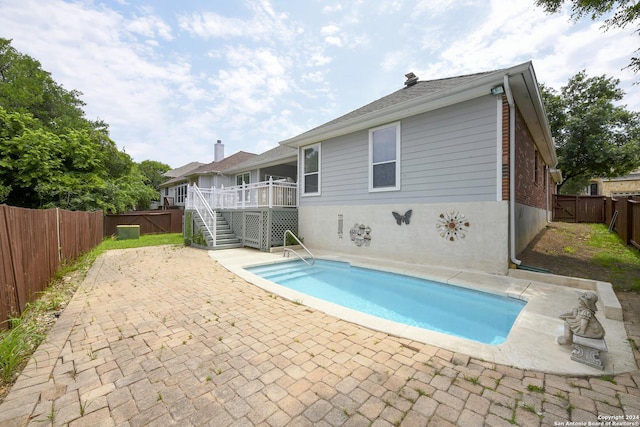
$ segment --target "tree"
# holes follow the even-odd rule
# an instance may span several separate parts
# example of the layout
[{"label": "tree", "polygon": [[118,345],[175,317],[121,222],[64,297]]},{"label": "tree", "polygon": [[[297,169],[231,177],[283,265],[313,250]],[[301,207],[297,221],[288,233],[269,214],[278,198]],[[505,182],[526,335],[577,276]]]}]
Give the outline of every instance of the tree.
[{"label": "tree", "polygon": [[11,47],[10,40],[0,38],[0,202],[22,207],[35,208],[61,207],[72,210],[100,210],[119,213],[139,207],[147,207],[158,195],[153,188],[146,185],[147,179],[129,155],[118,149],[114,141],[109,138],[107,124],[101,121],[89,121],[84,115],[79,92],[65,90],[53,80],[48,72],[42,70],[39,62],[28,56],[20,53]]},{"label": "tree", "polygon": [[568,84],[561,89],[559,93],[542,85],[541,90],[557,152],[558,156],[558,165],[568,186],[574,183],[595,177],[610,178],[623,176],[640,166],[640,116],[635,112],[627,111],[624,106],[617,106],[613,103],[623,100],[624,92],[618,88],[619,80],[604,76],[590,77],[583,71],[570,78]]},{"label": "tree", "polygon": [[146,184],[150,187],[159,192],[161,183],[162,184],[169,178],[164,175],[164,173],[172,169],[169,165],[156,161],[150,160],[144,160],[138,164],[140,172],[144,175],[147,181]]},{"label": "tree", "polygon": [[49,73],[43,70],[40,63],[36,60],[15,50],[10,44],[12,40],[0,38],[0,105],[9,111],[14,111],[31,114],[46,127],[53,131],[63,131],[68,127],[92,127],[92,123],[85,118],[82,108],[85,104],[80,98],[81,94],[79,91],[68,91],[54,81]]},{"label": "tree", "polygon": [[156,191],[145,184],[146,179],[129,155],[118,150],[114,142],[101,131],[93,131],[86,129],[70,129],[67,133],[58,135],[44,128],[39,121],[28,113],[8,112],[0,106],[0,202],[22,207],[35,208],[59,207],[72,210],[102,210],[106,212],[124,212],[141,206],[146,207],[157,195]]},{"label": "tree", "polygon": [[[628,25],[636,22],[640,17],[640,2],[629,0],[536,0],[534,4],[544,8],[546,12],[552,13],[556,13],[560,11],[564,3],[571,3],[572,19],[577,20],[585,16],[590,16],[591,20],[597,20],[613,12],[613,15],[609,18],[605,19],[604,24],[605,29],[616,27],[624,28]],[[631,58],[629,66],[634,72],[640,71],[640,57],[635,56]],[[640,52],[640,49],[635,52]]]}]

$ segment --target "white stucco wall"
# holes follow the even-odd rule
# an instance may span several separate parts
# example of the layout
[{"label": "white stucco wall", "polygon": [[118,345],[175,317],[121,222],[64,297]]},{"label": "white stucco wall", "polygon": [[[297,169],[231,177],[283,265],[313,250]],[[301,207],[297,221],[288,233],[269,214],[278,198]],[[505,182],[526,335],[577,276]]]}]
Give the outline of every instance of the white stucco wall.
[{"label": "white stucco wall", "polygon": [[520,204],[516,204],[515,210],[516,222],[516,254],[520,253],[526,248],[530,241],[534,239],[539,232],[548,224],[547,219],[547,212],[546,210]]},{"label": "white stucco wall", "polygon": [[[508,267],[508,202],[458,202],[454,203],[441,203],[394,205],[320,206],[299,207],[299,233],[307,246],[339,253],[376,258],[386,258],[405,262],[484,271],[492,273],[504,274]],[[450,241],[442,238],[436,225],[441,214],[448,215],[451,211],[464,214],[469,223],[465,237]],[[371,227],[371,241],[369,246],[357,246],[350,240],[350,231],[356,223]],[[403,224],[399,226],[393,216],[392,211],[404,214],[409,208],[413,211],[409,225]],[[343,215],[343,235],[341,239],[338,234],[338,215]]]}]

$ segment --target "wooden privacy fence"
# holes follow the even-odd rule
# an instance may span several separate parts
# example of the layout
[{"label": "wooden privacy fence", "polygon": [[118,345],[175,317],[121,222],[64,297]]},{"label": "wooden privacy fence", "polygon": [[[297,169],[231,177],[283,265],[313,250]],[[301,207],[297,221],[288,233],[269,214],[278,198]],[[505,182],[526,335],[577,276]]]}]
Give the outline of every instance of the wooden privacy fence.
[{"label": "wooden privacy fence", "polygon": [[553,220],[563,222],[580,222],[601,223],[605,222],[605,216],[604,203],[605,197],[601,196],[580,196],[553,194]]},{"label": "wooden privacy fence", "polygon": [[66,262],[70,261],[99,244],[103,237],[103,212],[76,212],[57,209],[40,210],[26,209],[0,205],[0,328],[7,328],[6,320],[11,316],[16,316],[22,313],[27,303],[37,299],[37,293],[44,290],[59,267]]},{"label": "wooden privacy fence", "polygon": [[611,229],[617,233],[626,244],[631,244],[640,250],[640,198],[592,196],[582,196],[560,195],[554,194],[553,199],[553,220],[563,222],[578,222],[605,223],[611,225]]},{"label": "wooden privacy fence", "polygon": [[182,233],[182,219],[184,211],[180,209],[171,209],[173,210],[153,211],[139,211],[121,214],[106,215],[104,221],[104,237],[111,236],[116,234],[116,227],[119,225],[140,225],[140,234],[169,233]]},{"label": "wooden privacy fence", "polygon": [[633,198],[608,198],[605,202],[605,212],[606,218],[605,222],[611,226],[613,231],[616,231],[623,241],[640,249],[640,198],[637,197]]}]

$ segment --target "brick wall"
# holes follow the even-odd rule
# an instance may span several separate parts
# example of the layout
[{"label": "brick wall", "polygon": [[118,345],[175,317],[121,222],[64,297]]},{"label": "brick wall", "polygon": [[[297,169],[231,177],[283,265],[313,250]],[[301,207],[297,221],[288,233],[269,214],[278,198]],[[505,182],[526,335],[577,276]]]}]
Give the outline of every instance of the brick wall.
[{"label": "brick wall", "polygon": [[509,188],[509,182],[510,178],[509,169],[509,105],[506,96],[503,96],[502,113],[502,200],[506,201],[510,199]]},{"label": "brick wall", "polygon": [[[545,168],[543,160],[537,150],[526,125],[520,113],[516,107],[516,127],[515,134],[516,140],[515,173],[516,189],[515,194],[517,203],[542,209],[546,209],[545,198],[546,194],[545,183]],[[510,200],[509,188],[510,172],[509,155],[509,107],[506,98],[504,96],[502,114],[502,200]],[[551,198],[556,186],[550,185],[549,206],[551,206]],[[552,182],[550,175],[547,182]]]},{"label": "brick wall", "polygon": [[545,170],[544,163],[535,145],[526,125],[519,111],[516,111],[516,128],[515,132],[516,142],[515,147],[516,151],[515,168],[515,190],[516,202],[528,206],[544,209],[546,208],[545,197],[546,197],[545,180]]}]

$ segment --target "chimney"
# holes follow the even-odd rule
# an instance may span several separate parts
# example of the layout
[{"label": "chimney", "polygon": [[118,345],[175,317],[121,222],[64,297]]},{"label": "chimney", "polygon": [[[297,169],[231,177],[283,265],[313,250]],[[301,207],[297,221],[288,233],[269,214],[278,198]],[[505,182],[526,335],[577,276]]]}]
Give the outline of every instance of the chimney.
[{"label": "chimney", "polygon": [[418,77],[412,72],[408,72],[410,73],[405,74],[405,77],[408,79],[404,82],[404,86],[409,87],[417,83],[418,81]]},{"label": "chimney", "polygon": [[224,146],[221,141],[222,140],[217,140],[217,142],[214,146],[214,162],[218,162],[223,160],[224,158]]}]

